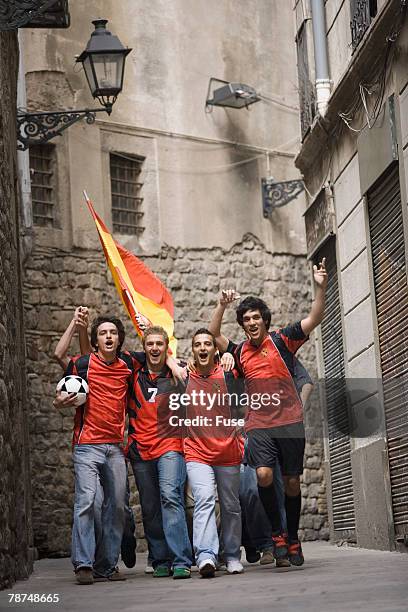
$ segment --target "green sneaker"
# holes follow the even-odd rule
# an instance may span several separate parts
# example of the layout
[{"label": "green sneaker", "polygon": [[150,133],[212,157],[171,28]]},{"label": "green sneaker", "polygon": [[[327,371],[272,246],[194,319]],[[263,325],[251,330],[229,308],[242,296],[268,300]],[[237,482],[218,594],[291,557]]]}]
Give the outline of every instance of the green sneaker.
[{"label": "green sneaker", "polygon": [[154,576],[152,577],[169,577],[170,575],[170,571],[168,567],[164,566],[160,566],[155,568],[152,575]]},{"label": "green sneaker", "polygon": [[191,577],[191,571],[189,568],[185,567],[178,567],[173,569],[173,579],[186,579]]}]

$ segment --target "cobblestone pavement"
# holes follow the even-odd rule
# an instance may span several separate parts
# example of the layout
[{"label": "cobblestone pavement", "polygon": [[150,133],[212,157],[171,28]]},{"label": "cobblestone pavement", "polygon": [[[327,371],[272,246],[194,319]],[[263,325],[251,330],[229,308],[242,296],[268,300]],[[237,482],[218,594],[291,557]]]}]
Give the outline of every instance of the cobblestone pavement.
[{"label": "cobblestone pavement", "polygon": [[[203,580],[194,570],[192,579],[177,581],[168,578],[156,579],[144,574],[145,554],[139,554],[136,569],[124,569],[128,581],[121,583],[100,583],[89,586],[80,586],[75,583],[68,559],[44,559],[36,563],[34,573],[28,581],[18,582],[13,589],[0,593],[0,610],[17,609],[39,612],[55,610],[67,612],[84,611],[102,612],[142,610],[146,612],[224,611],[253,612],[257,611],[336,612],[353,612],[363,610],[374,612],[408,611],[408,555],[335,546],[325,543],[314,542],[304,544],[306,563],[302,568],[277,569],[272,566],[245,565],[245,574],[231,576],[219,571],[215,579]],[[47,594],[59,594],[59,603],[9,603],[10,593]]]}]

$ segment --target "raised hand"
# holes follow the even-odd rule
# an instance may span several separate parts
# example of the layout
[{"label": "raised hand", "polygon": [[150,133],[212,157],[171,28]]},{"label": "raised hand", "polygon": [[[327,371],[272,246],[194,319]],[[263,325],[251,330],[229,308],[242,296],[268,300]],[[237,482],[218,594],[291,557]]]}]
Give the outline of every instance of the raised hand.
[{"label": "raised hand", "polygon": [[326,258],[323,258],[321,262],[319,263],[319,267],[315,265],[313,266],[313,270],[314,280],[316,284],[317,285],[323,288],[325,288],[327,284],[328,278],[326,269],[325,264]]},{"label": "raised hand", "polygon": [[221,305],[226,306],[232,303],[237,300],[241,297],[239,293],[233,289],[228,289],[226,290],[222,290],[219,302]]},{"label": "raised hand", "polygon": [[139,312],[135,313],[135,318],[139,327],[140,331],[144,334],[144,333],[148,328],[152,326],[151,322]]},{"label": "raised hand", "polygon": [[88,308],[83,306],[80,306],[76,308],[74,315],[74,319],[76,327],[79,328],[81,327],[86,329],[88,328],[89,320],[89,313]]}]

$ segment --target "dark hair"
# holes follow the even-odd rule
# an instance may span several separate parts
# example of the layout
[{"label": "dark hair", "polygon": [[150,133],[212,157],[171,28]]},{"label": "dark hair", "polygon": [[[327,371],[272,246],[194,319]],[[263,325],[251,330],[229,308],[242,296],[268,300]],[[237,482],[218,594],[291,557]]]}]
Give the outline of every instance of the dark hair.
[{"label": "dark hair", "polygon": [[255,310],[259,311],[264,322],[267,330],[269,329],[271,321],[271,312],[268,306],[262,299],[251,296],[244,299],[238,306],[236,310],[236,316],[238,324],[243,328],[243,317],[246,312]]},{"label": "dark hair", "polygon": [[118,331],[119,340],[119,344],[117,348],[117,353],[120,352],[125,339],[125,330],[122,321],[119,319],[109,315],[105,316],[100,316],[95,319],[92,323],[91,330],[91,343],[92,347],[96,350],[98,345],[97,344],[97,334],[98,328],[101,324],[106,323],[111,323],[115,325]]},{"label": "dark hair", "polygon": [[169,338],[168,335],[166,331],[163,327],[156,325],[157,326],[152,326],[147,328],[143,335],[142,339],[142,343],[144,347],[146,339],[150,335],[161,335],[168,346],[169,342]]},{"label": "dark hair", "polygon": [[213,333],[206,328],[202,327],[204,328],[200,328],[193,334],[192,341],[192,346],[194,343],[195,338],[197,335],[204,334],[209,336],[212,338],[214,347],[217,348],[216,339]]}]

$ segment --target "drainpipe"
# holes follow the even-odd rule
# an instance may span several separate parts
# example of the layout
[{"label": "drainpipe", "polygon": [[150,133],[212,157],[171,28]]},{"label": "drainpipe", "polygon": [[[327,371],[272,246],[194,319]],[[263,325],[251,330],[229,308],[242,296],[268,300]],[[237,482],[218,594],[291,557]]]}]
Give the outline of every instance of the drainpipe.
[{"label": "drainpipe", "polygon": [[311,0],[311,5],[314,45],[316,85],[316,101],[317,109],[320,115],[324,116],[326,112],[331,91],[331,83],[329,75],[328,57],[327,50],[326,34],[325,11],[324,0]]},{"label": "drainpipe", "polygon": [[[18,176],[20,196],[20,210],[21,222],[20,227],[22,263],[24,264],[26,260],[33,250],[33,221],[30,172],[29,161],[29,150],[22,151],[18,150],[17,155]],[[20,109],[26,109],[26,91],[25,72],[23,58],[24,51],[22,34],[20,29],[18,33],[19,49],[19,66],[17,88],[17,107]]]}]

